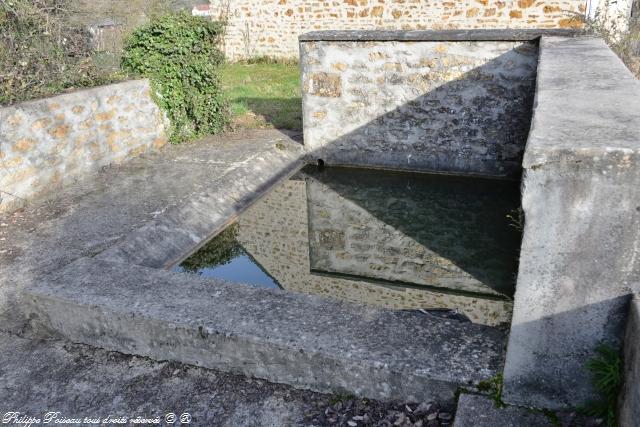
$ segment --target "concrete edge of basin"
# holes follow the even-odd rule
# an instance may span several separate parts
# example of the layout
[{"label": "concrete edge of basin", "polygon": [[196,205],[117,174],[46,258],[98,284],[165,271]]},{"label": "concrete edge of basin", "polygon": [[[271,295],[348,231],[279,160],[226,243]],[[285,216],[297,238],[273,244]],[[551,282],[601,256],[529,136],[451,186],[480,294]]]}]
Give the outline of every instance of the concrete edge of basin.
[{"label": "concrete edge of basin", "polygon": [[616,348],[621,343],[630,295],[639,290],[638,245],[640,238],[640,191],[640,85],[602,39],[591,37],[542,37],[541,42],[533,120],[523,160],[523,210],[526,218],[511,328],[505,364],[503,400],[510,404],[551,409],[569,408],[584,405],[598,397],[585,363],[596,355],[596,347],[603,342]]},{"label": "concrete edge of basin", "polygon": [[119,242],[99,254],[97,258],[127,264],[133,264],[157,268],[168,268],[178,263],[201,246],[235,220],[237,216],[266,194],[278,183],[285,180],[303,166],[302,154],[301,150],[288,150],[268,149],[255,154],[246,161],[236,165],[223,176],[219,188],[205,192],[191,198],[183,205],[175,206],[165,212],[153,221],[144,225]]},{"label": "concrete edge of basin", "polygon": [[124,353],[175,361],[234,372],[322,392],[349,392],[359,396],[385,400],[422,401],[429,400],[452,401],[458,387],[472,387],[480,381],[493,377],[502,369],[505,340],[504,332],[493,328],[411,312],[394,311],[328,300],[324,298],[234,284],[144,267],[83,258],[25,290],[26,314],[35,326],[55,331],[70,340]]}]

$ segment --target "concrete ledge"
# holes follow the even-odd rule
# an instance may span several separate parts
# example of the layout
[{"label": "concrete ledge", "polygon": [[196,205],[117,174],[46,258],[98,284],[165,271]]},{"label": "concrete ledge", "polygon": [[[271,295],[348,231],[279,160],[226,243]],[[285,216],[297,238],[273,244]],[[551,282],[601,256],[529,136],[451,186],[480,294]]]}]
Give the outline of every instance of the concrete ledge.
[{"label": "concrete ledge", "polygon": [[618,348],[621,344],[631,295],[640,290],[640,153],[640,82],[634,79],[615,54],[600,39],[543,37],[540,44],[540,59],[533,121],[524,157],[523,204],[526,220],[504,378],[504,400],[513,404],[554,409],[582,405],[597,397],[585,364],[595,353],[596,346],[603,342]]},{"label": "concrete ledge", "polygon": [[640,296],[636,294],[630,308],[625,337],[623,359],[624,364],[623,377],[623,387],[621,393],[621,397],[619,413],[619,425],[622,427],[634,427],[640,418],[640,309]]},{"label": "concrete ledge", "polygon": [[581,33],[575,30],[553,29],[480,29],[476,30],[452,30],[434,31],[410,30],[406,31],[388,30],[344,30],[308,32],[299,36],[299,42],[326,41],[531,41],[544,36],[570,37],[579,35]]},{"label": "concrete ledge", "polygon": [[496,375],[501,369],[505,337],[503,332],[488,327],[433,317],[419,313],[391,311],[327,300],[320,298],[204,279],[188,275],[85,258],[77,261],[44,281],[27,289],[25,293],[29,316],[35,323],[59,332],[70,340],[116,351],[231,371],[319,391],[348,391],[356,395],[385,400],[422,401],[433,399],[452,402],[457,387],[464,385],[469,386]]},{"label": "concrete ledge", "polygon": [[524,408],[513,407],[497,408],[493,400],[486,396],[466,394],[461,394],[459,400],[454,425],[454,427],[551,427],[554,425],[548,417],[541,413],[532,411]]},{"label": "concrete ledge", "polygon": [[224,172],[223,181],[218,184],[218,188],[206,190],[191,198],[183,205],[172,208],[153,221],[136,230],[128,238],[100,254],[98,258],[111,261],[157,268],[168,268],[181,261],[216,234],[221,231],[242,212],[266,193],[278,182],[287,178],[301,167],[301,150],[288,148],[284,150],[276,151],[269,149],[253,154],[245,161]]},{"label": "concrete ledge", "polygon": [[558,162],[572,163],[582,161],[595,165],[604,165],[605,157],[629,156],[629,161],[635,160],[640,153],[640,83],[601,38],[584,37],[571,39],[552,37],[544,37],[541,42],[533,120],[523,162],[524,169],[533,169]]}]

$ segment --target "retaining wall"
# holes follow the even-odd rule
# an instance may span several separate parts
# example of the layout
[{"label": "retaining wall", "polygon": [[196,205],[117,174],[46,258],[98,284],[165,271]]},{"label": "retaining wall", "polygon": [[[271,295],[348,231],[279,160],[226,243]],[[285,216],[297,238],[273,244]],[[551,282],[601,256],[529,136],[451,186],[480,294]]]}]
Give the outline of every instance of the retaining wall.
[{"label": "retaining wall", "polygon": [[297,35],[312,31],[327,30],[429,30],[511,28],[517,29],[532,28],[576,28],[582,26],[582,18],[586,10],[587,0],[471,0],[449,1],[425,0],[343,0],[324,2],[312,2],[300,0],[211,0],[209,14],[214,19],[221,19],[228,22],[224,47],[227,57],[233,60],[255,56],[298,57]]},{"label": "retaining wall", "polygon": [[27,102],[0,109],[0,211],[7,211],[19,207],[27,200],[46,193],[82,174],[142,153],[150,149],[158,148],[166,143],[164,116],[151,98],[149,82],[145,80],[137,80],[79,91],[40,100]]},{"label": "retaining wall", "polygon": [[322,158],[327,164],[343,164],[495,175],[516,175],[519,171],[531,118],[538,52],[535,36],[516,32],[471,31],[467,32],[319,32],[301,36],[301,65],[303,76],[303,113],[305,145],[315,158]]}]

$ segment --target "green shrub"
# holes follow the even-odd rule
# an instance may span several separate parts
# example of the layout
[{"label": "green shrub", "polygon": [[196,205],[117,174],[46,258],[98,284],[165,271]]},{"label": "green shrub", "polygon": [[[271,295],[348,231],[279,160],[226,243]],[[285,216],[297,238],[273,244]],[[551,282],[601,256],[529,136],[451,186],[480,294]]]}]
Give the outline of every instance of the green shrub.
[{"label": "green shrub", "polygon": [[173,143],[220,132],[228,122],[227,110],[218,76],[218,68],[225,58],[217,46],[218,38],[222,30],[222,24],[191,16],[185,13],[167,15],[154,19],[148,24],[133,32],[125,43],[122,63],[123,69],[151,79],[156,101],[166,113],[171,122],[172,129],[170,138]]},{"label": "green shrub", "polygon": [[243,252],[241,245],[237,242],[237,238],[239,231],[238,224],[233,224],[220,233],[179,265],[187,272],[194,273],[201,269],[208,268],[213,268],[227,264]]},{"label": "green shrub", "polygon": [[613,427],[617,425],[617,416],[616,412],[618,397],[622,382],[622,363],[619,351],[608,345],[602,344],[596,348],[597,356],[587,362],[587,369],[591,372],[593,383],[601,397],[600,401],[591,402],[588,406],[582,409],[587,415],[602,418],[606,427]]},{"label": "green shrub", "polygon": [[80,26],[74,25],[69,22],[73,0],[0,0],[0,104],[8,104],[51,95],[73,88],[100,85],[123,79],[120,74],[99,70],[95,65],[89,44],[90,34]]}]

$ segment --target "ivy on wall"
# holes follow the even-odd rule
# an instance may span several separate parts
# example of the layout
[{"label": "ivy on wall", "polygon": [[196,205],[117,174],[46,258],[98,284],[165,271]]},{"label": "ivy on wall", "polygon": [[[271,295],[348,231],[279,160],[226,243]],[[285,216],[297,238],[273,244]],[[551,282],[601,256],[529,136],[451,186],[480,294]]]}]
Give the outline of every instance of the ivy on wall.
[{"label": "ivy on wall", "polygon": [[218,75],[219,67],[224,60],[223,54],[218,48],[218,39],[223,29],[223,24],[209,21],[201,17],[196,17],[183,13],[165,15],[154,19],[148,24],[134,31],[125,42],[122,64],[123,69],[150,79],[157,104],[165,111],[171,123],[170,141],[178,142],[217,133],[223,130],[228,121],[228,111]]}]

